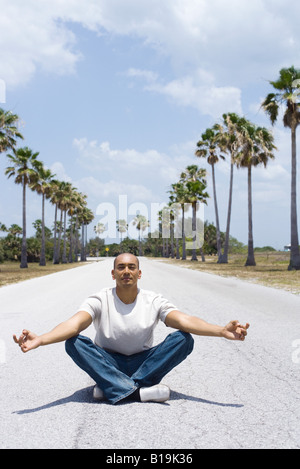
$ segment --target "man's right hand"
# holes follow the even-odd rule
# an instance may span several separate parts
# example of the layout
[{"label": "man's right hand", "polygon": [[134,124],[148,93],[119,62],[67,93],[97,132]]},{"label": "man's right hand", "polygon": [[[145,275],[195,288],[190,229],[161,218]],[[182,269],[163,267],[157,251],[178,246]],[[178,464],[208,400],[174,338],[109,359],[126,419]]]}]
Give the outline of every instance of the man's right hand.
[{"label": "man's right hand", "polygon": [[25,353],[40,346],[41,345],[41,341],[40,337],[36,335],[36,334],[25,329],[23,330],[19,338],[18,339],[16,335],[12,335],[15,342],[16,343],[20,346],[21,350]]}]

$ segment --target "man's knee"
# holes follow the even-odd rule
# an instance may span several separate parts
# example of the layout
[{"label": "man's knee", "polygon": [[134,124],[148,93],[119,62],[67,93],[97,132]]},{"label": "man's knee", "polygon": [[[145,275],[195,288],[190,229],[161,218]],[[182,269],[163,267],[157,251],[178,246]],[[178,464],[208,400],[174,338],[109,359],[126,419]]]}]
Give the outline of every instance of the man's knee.
[{"label": "man's knee", "polygon": [[174,338],[176,342],[178,342],[183,349],[185,349],[187,355],[188,355],[192,352],[194,345],[194,340],[191,334],[183,331],[177,331],[174,333],[170,335],[174,337]]},{"label": "man's knee", "polygon": [[70,338],[65,341],[65,349],[68,354],[74,347],[74,337]]},{"label": "man's knee", "polygon": [[194,340],[191,334],[186,332],[180,331],[182,335],[184,338],[188,353],[189,355],[192,351],[194,346]]},{"label": "man's knee", "polygon": [[92,347],[94,347],[94,343],[93,342],[90,338],[80,334],[75,336],[74,336],[66,340],[65,344],[65,348],[66,352],[70,355],[72,352],[76,351],[80,353],[85,351]]},{"label": "man's knee", "polygon": [[79,340],[80,342],[80,337],[81,336],[77,335],[70,338],[65,341],[65,349],[68,354],[72,353],[73,350],[77,348],[78,344]]}]

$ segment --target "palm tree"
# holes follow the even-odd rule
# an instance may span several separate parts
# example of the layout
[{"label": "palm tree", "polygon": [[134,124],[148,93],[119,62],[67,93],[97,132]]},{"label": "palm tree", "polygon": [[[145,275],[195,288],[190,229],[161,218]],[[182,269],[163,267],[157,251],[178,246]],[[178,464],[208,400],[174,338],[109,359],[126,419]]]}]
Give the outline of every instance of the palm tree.
[{"label": "palm tree", "polygon": [[16,143],[17,138],[23,139],[24,138],[18,130],[17,125],[20,118],[16,115],[9,111],[5,111],[0,107],[0,153],[6,151],[10,149],[14,150]]},{"label": "palm tree", "polygon": [[[69,258],[69,262],[73,262],[73,248],[75,248],[75,261],[77,258],[78,232],[78,219],[79,213],[86,204],[86,196],[77,191],[74,187],[70,195],[68,214],[70,217],[70,241]],[[75,247],[74,244],[74,237],[75,239]],[[73,220],[75,215],[75,221]]]},{"label": "palm tree", "polygon": [[262,164],[266,167],[269,160],[274,158],[273,152],[276,148],[274,144],[274,138],[271,132],[269,132],[265,127],[258,127],[248,121],[246,121],[244,126],[242,126],[241,131],[243,139],[240,156],[237,160],[237,167],[246,167],[248,172],[248,255],[245,266],[255,266],[253,234],[252,205],[252,168]]},{"label": "palm tree", "polygon": [[22,228],[18,225],[16,224],[12,224],[10,228],[8,230],[9,234],[10,234],[15,237],[17,237],[19,235],[21,236],[23,232]]},{"label": "palm tree", "polygon": [[36,169],[37,158],[39,154],[38,152],[34,153],[28,147],[24,147],[17,150],[14,155],[7,155],[12,165],[12,166],[7,167],[5,173],[9,178],[15,175],[15,184],[22,184],[23,190],[23,233],[21,253],[21,261],[20,268],[27,268],[27,253],[26,230],[26,186],[30,184],[36,177]]},{"label": "palm tree", "polygon": [[[192,261],[197,261],[196,250],[197,228],[197,219],[196,215],[197,207],[197,203],[199,202],[207,204],[207,199],[209,196],[207,192],[205,192],[207,186],[206,179],[206,170],[195,165],[189,165],[181,175],[181,182],[185,185],[187,194],[187,199],[192,205],[192,228],[193,238]],[[202,258],[203,260],[202,250],[200,247]]]},{"label": "palm tree", "polygon": [[291,215],[290,223],[291,229],[291,241],[290,262],[288,270],[300,270],[300,257],[298,232],[297,211],[297,162],[296,139],[296,132],[297,128],[300,123],[300,100],[299,96],[300,70],[293,67],[280,69],[279,78],[275,81],[270,81],[270,84],[275,88],[276,92],[268,94],[262,105],[263,108],[270,118],[272,125],[274,125],[278,118],[280,107],[284,104],[285,110],[283,121],[285,127],[290,128],[291,132],[292,153],[291,158]]},{"label": "palm tree", "polygon": [[22,227],[16,224],[12,224],[8,229],[8,233],[6,237],[5,242],[7,247],[10,252],[10,256],[13,258],[17,259],[19,256],[20,252],[21,244],[19,236],[21,237],[23,232]]},{"label": "palm tree", "polygon": [[55,175],[53,175],[50,169],[46,169],[40,161],[36,161],[35,165],[36,176],[31,183],[30,186],[31,189],[42,195],[42,209],[41,242],[40,262],[39,263],[40,266],[46,266],[45,245],[45,198],[49,198],[51,194],[51,184]]},{"label": "palm tree", "polygon": [[7,232],[8,231],[6,226],[1,221],[0,224],[0,231],[5,232]]},{"label": "palm tree", "polygon": [[234,113],[223,114],[223,120],[222,124],[217,124],[213,127],[216,131],[216,135],[215,139],[221,151],[230,154],[230,175],[229,192],[227,216],[226,233],[223,253],[218,260],[219,263],[228,263],[228,254],[229,246],[230,228],[232,204],[233,182],[234,167],[240,150],[241,138],[240,128],[244,124],[245,120]]},{"label": "palm tree", "polygon": [[214,203],[216,222],[217,248],[218,260],[220,260],[222,254],[221,245],[221,241],[220,228],[218,208],[217,199],[216,187],[215,174],[215,164],[219,162],[220,158],[224,160],[226,158],[218,151],[217,138],[217,132],[216,128],[209,128],[202,134],[201,139],[197,144],[198,150],[196,150],[195,155],[198,157],[206,158],[209,165],[211,165],[212,171],[213,192],[214,196]]},{"label": "palm tree", "polygon": [[[126,232],[128,229],[128,224],[125,219],[121,219],[116,221],[117,229],[118,232],[121,233],[121,247],[122,245],[122,241],[123,233],[127,233]],[[122,250],[122,247],[121,248]]]},{"label": "palm tree", "polygon": [[170,206],[164,206],[163,209],[158,212],[158,219],[160,227],[160,231],[162,235],[162,253],[163,257],[169,258],[169,244],[168,240],[170,235],[171,224],[170,213],[171,211]]},{"label": "palm tree", "polygon": [[81,224],[82,230],[81,250],[81,254],[80,258],[81,262],[86,261],[86,254],[87,234],[87,227],[94,219],[94,215],[92,211],[92,210],[85,206],[84,206],[80,212],[79,215],[79,223]]},{"label": "palm tree", "polygon": [[149,222],[146,217],[140,214],[137,214],[132,223],[136,227],[139,232],[139,256],[142,256],[141,241],[141,234],[142,232],[142,235],[146,228],[150,226]]},{"label": "palm tree", "polygon": [[86,195],[80,192],[76,192],[75,195],[75,262],[79,261],[78,260],[79,238],[79,229],[81,222],[81,216],[84,210],[86,210],[87,200],[86,202],[87,197]]},{"label": "palm tree", "polygon": [[181,206],[182,214],[181,227],[182,231],[181,236],[182,234],[182,260],[186,260],[186,251],[185,228],[185,206],[188,202],[188,193],[187,189],[182,181],[180,181],[172,185],[172,191],[169,192],[174,196],[174,200],[176,204],[177,203]]},{"label": "palm tree", "polygon": [[171,257],[173,258],[175,257],[174,250],[174,237],[175,235],[176,243],[176,259],[180,259],[179,248],[179,239],[180,235],[178,222],[180,210],[180,204],[176,202],[176,195],[171,192],[173,191],[169,191],[170,195],[169,199],[170,201],[168,205],[170,209],[171,239]]},{"label": "palm tree", "polygon": [[[56,206],[55,212],[54,233],[54,247],[53,260],[53,264],[59,264],[60,260],[61,242],[61,237],[63,222],[63,210],[61,210],[60,204],[63,197],[63,191],[65,183],[64,181],[57,181],[57,185],[51,199],[53,204],[54,202]],[[60,219],[61,220],[57,221],[57,211],[60,210]],[[58,238],[56,242],[56,231],[58,227]]]},{"label": "palm tree", "polygon": [[[69,182],[53,180],[52,186],[51,202],[56,205],[55,211],[54,234],[54,246],[53,263],[57,265],[60,261],[61,239],[62,235],[62,231],[64,232],[63,237],[63,257],[62,261],[66,264],[66,218],[67,212],[70,206],[70,197],[72,186]],[[60,220],[61,221],[57,222],[57,210],[60,210]],[[58,226],[59,227],[58,238],[56,241],[56,232]]]},{"label": "palm tree", "polygon": [[55,215],[53,231],[53,260],[54,260],[56,249],[56,243],[57,223],[57,217],[58,203],[56,195],[56,190],[57,192],[59,182],[55,179],[54,178],[51,182],[50,186],[50,192],[49,197],[51,204],[55,205]]},{"label": "palm tree", "polygon": [[55,264],[59,263],[59,255],[60,247],[59,243],[57,239],[57,230],[59,229],[60,232],[60,226],[58,221],[57,220],[57,214],[59,207],[59,203],[61,194],[60,190],[62,182],[58,180],[54,179],[51,181],[50,194],[50,202],[55,206],[54,229],[53,228],[54,234],[53,257],[53,264]]},{"label": "palm tree", "polygon": [[63,248],[62,263],[67,263],[67,257],[66,253],[67,245],[67,213],[72,209],[73,203],[74,191],[76,190],[72,185],[71,183],[67,182],[66,181],[65,186],[62,194],[62,198],[60,202],[60,207],[64,214],[64,225]]},{"label": "palm tree", "polygon": [[157,218],[159,225],[159,229],[158,227],[159,236],[161,233],[162,237],[162,256],[165,257],[166,257],[165,241],[164,234],[164,220],[165,216],[163,216],[163,210],[159,210],[157,214]]},{"label": "palm tree", "polygon": [[94,230],[97,235],[99,236],[104,232],[106,228],[104,224],[100,222],[99,221],[95,227],[94,225]]}]

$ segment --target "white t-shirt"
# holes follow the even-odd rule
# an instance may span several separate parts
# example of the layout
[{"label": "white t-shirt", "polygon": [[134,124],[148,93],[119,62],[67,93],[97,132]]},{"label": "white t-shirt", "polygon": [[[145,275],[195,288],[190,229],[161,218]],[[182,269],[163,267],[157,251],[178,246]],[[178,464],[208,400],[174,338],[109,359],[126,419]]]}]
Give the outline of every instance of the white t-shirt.
[{"label": "white t-shirt", "polygon": [[81,306],[78,311],[87,311],[92,317],[96,331],[95,344],[108,351],[120,353],[126,355],[131,355],[153,347],[153,335],[154,329],[160,319],[165,322],[166,316],[172,311],[177,309],[174,305],[165,299],[159,294],[139,288],[136,300],[131,304],[125,304],[118,298],[115,288],[106,288],[88,298]]}]

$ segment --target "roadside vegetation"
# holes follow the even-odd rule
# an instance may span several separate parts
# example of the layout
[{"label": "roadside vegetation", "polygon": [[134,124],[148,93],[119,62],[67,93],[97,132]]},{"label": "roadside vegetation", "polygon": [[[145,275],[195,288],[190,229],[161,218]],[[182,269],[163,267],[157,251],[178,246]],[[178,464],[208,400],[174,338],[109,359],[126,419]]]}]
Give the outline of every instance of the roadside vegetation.
[{"label": "roadside vegetation", "polygon": [[245,254],[233,254],[229,255],[229,259],[227,264],[218,264],[213,256],[209,256],[205,262],[200,262],[196,263],[192,261],[190,257],[185,261],[173,259],[164,259],[164,261],[172,264],[191,269],[202,271],[210,274],[219,275],[225,277],[233,277],[250,282],[270,287],[282,289],[295,294],[300,294],[300,272],[296,270],[289,272],[288,268],[290,260],[290,253],[278,251],[255,251],[256,265],[245,268]]},{"label": "roadside vegetation", "polygon": [[38,263],[28,263],[28,269],[20,269],[19,263],[11,261],[0,264],[0,287],[1,287],[38,277],[55,273],[65,270],[81,266],[87,263],[69,264],[54,264],[48,263],[45,267],[41,268]]}]

